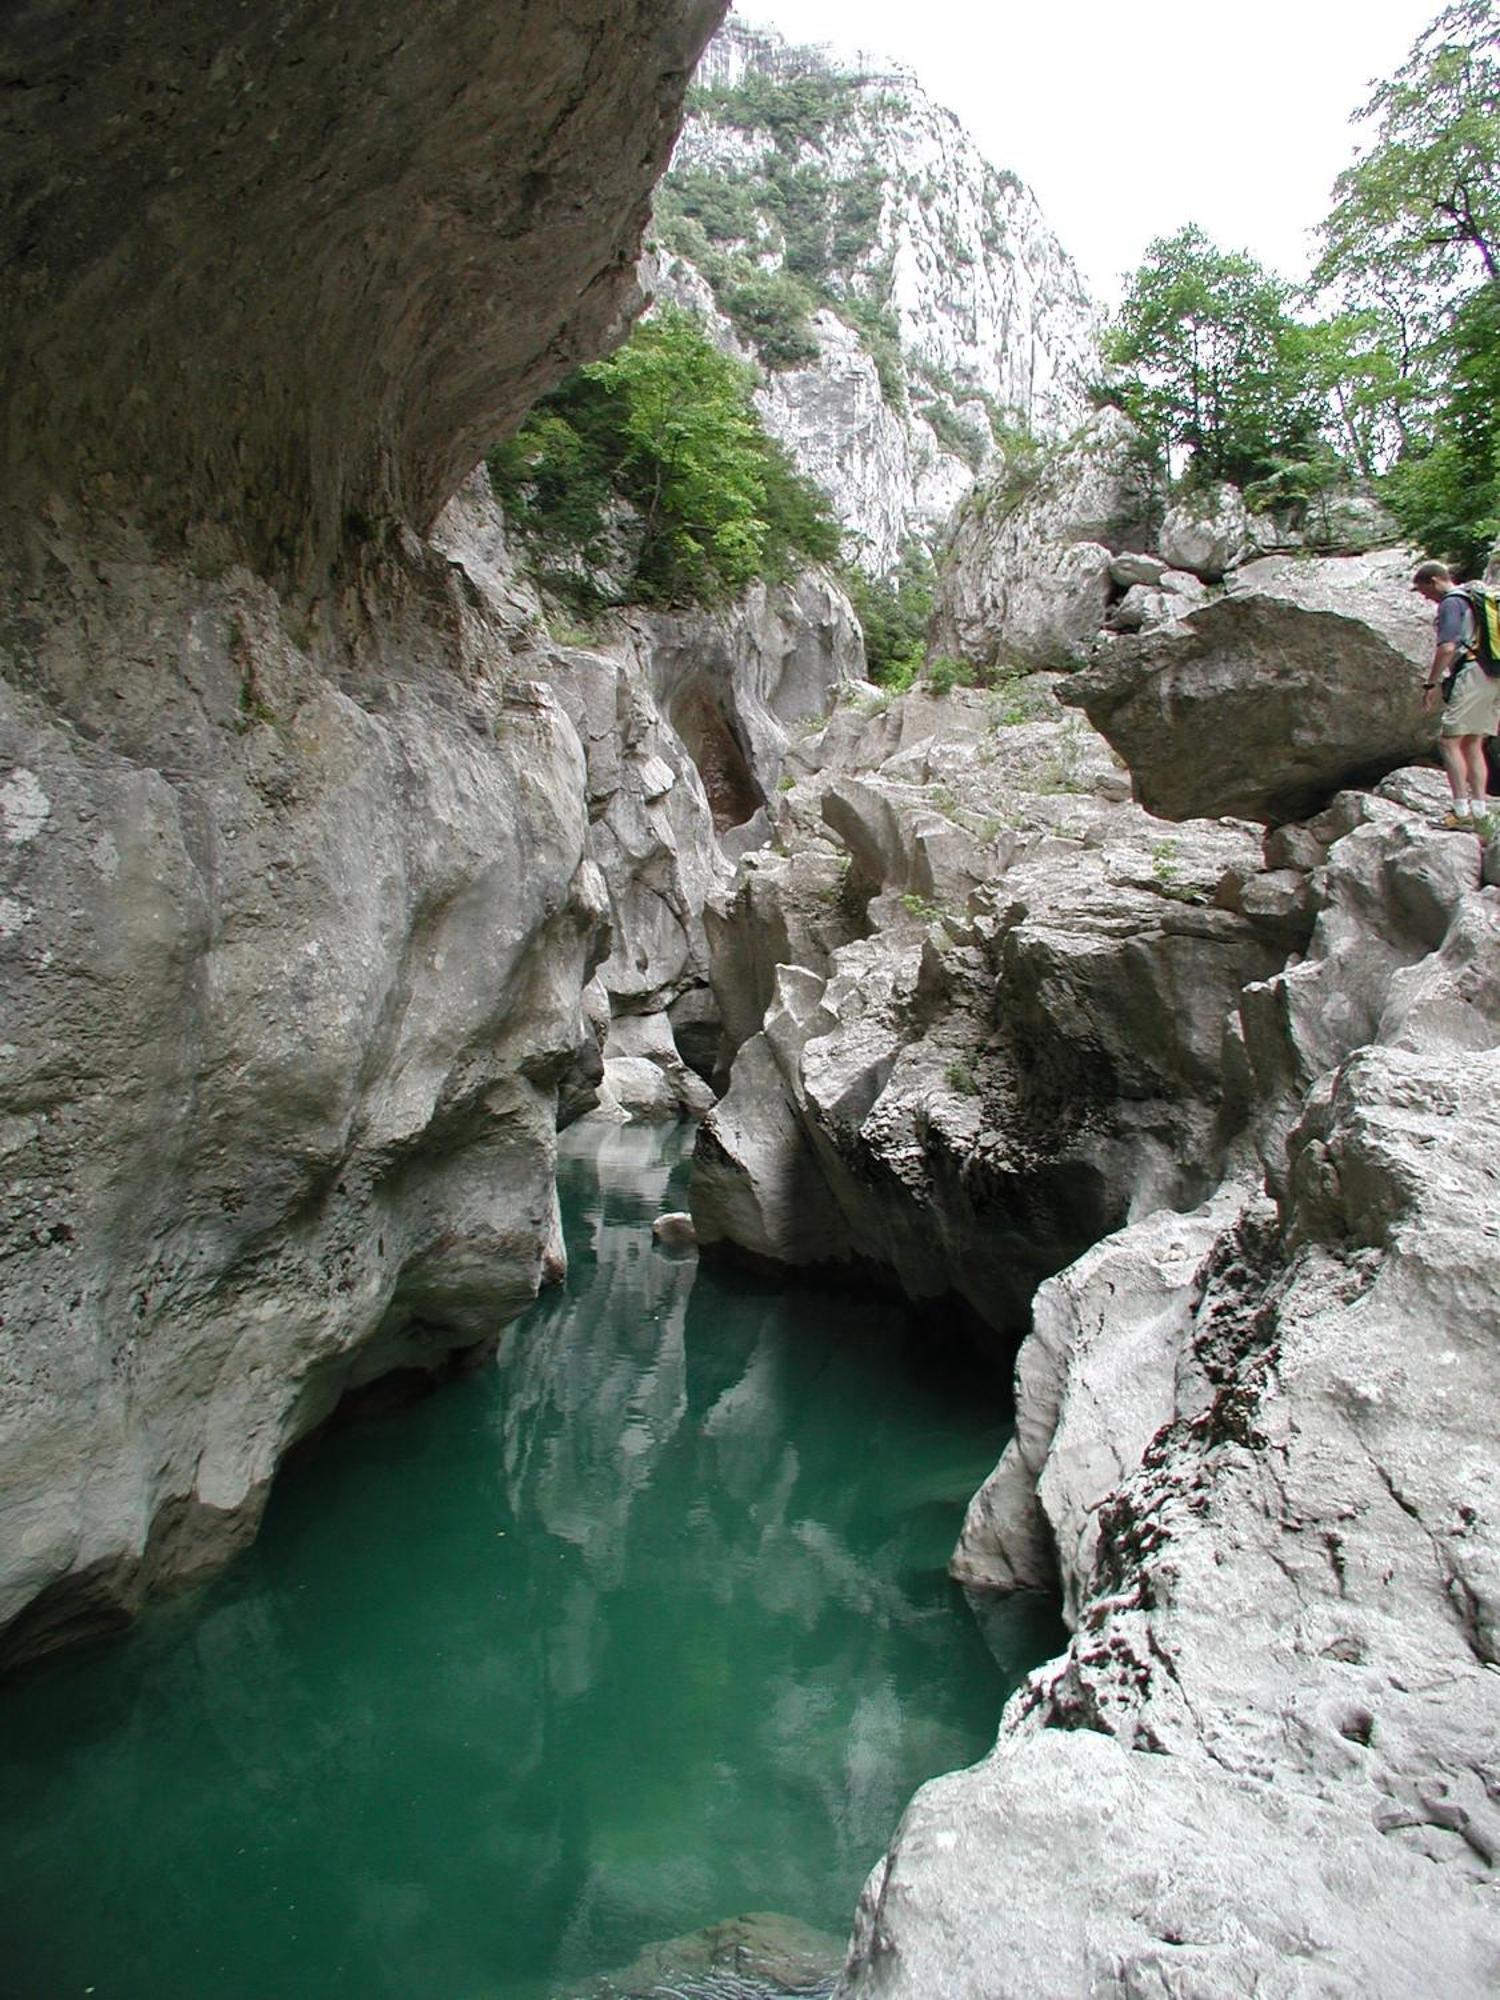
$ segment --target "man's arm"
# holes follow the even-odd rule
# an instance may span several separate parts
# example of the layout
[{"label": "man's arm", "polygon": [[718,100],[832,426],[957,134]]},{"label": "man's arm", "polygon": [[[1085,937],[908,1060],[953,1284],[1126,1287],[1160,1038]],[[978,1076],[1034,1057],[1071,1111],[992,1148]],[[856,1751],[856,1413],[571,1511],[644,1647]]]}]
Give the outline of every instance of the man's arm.
[{"label": "man's arm", "polygon": [[1423,688],[1424,707],[1438,694],[1440,682],[1452,668],[1459,649],[1457,641],[1445,641],[1437,645]]},{"label": "man's arm", "polygon": [[1424,683],[1423,700],[1424,708],[1431,705],[1432,699],[1438,692],[1438,684],[1453,668],[1463,644],[1466,623],[1464,600],[1455,593],[1450,592],[1439,609],[1437,624],[1438,642]]}]

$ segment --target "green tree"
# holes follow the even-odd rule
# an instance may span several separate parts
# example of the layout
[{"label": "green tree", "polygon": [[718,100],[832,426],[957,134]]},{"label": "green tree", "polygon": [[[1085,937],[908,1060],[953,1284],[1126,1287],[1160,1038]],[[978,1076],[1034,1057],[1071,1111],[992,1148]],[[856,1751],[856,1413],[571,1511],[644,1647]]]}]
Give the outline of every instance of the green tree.
[{"label": "green tree", "polygon": [[1375,139],[1336,183],[1315,282],[1337,291],[1355,313],[1378,321],[1398,381],[1384,412],[1398,436],[1385,494],[1411,538],[1468,568],[1479,567],[1500,523],[1496,412],[1500,405],[1500,4],[1495,0],[1460,0],[1435,17],[1395,76],[1377,86],[1359,116],[1375,126]]},{"label": "green tree", "polygon": [[1322,406],[1324,434],[1342,459],[1362,478],[1372,479],[1412,442],[1409,413],[1419,393],[1399,328],[1374,307],[1346,312],[1295,329],[1290,338],[1310,387]]},{"label": "green tree", "polygon": [[1482,571],[1489,549],[1500,536],[1500,284],[1488,282],[1468,296],[1457,309],[1447,341],[1450,371],[1447,395],[1434,420],[1425,447],[1400,458],[1385,481],[1386,497],[1411,540],[1457,565],[1466,575]]},{"label": "green tree", "polygon": [[1222,252],[1193,224],[1153,242],[1129,285],[1105,348],[1110,361],[1127,371],[1124,403],[1169,464],[1185,461],[1194,476],[1250,480],[1311,449],[1319,418],[1305,344],[1289,311],[1291,289],[1246,254]]},{"label": "green tree", "polygon": [[878,684],[899,688],[909,686],[923,662],[934,591],[934,569],[930,558],[918,542],[909,542],[903,547],[896,570],[888,577],[876,580],[851,565],[845,576],[845,586],[864,632],[868,677]]},{"label": "green tree", "polygon": [[670,310],[642,325],[615,355],[584,367],[539,404],[514,437],[488,455],[492,482],[540,580],[582,609],[597,608],[603,597],[599,577],[623,538],[635,550],[623,599],[664,603],[711,602],[735,595],[757,576],[783,576],[800,563],[835,559],[841,539],[824,498],[795,472],[783,451],[764,434],[751,399],[755,375],[711,345],[693,315]]},{"label": "green tree", "polygon": [[1375,141],[1335,182],[1335,203],[1323,229],[1323,252],[1315,279],[1321,285],[1344,284],[1354,295],[1390,289],[1399,272],[1411,310],[1423,294],[1429,311],[1445,317],[1447,304],[1479,275],[1493,283],[1500,279],[1500,9],[1495,0],[1461,0],[1442,11],[1418,39],[1407,61],[1394,77],[1379,85],[1358,116],[1377,125]]},{"label": "green tree", "polygon": [[752,266],[746,274],[723,289],[722,304],[738,333],[754,348],[769,369],[795,367],[818,357],[820,349],[810,323],[818,301],[804,282],[788,270],[766,272]]}]

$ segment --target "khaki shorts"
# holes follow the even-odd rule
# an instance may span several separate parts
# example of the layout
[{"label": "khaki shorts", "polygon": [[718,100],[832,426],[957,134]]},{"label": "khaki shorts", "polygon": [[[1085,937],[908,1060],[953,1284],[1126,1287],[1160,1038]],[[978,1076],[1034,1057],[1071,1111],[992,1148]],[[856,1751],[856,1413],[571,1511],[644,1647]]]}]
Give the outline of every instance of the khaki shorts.
[{"label": "khaki shorts", "polygon": [[1493,679],[1476,664],[1469,663],[1459,671],[1450,697],[1442,711],[1440,734],[1445,737],[1486,736],[1500,733],[1500,679]]}]

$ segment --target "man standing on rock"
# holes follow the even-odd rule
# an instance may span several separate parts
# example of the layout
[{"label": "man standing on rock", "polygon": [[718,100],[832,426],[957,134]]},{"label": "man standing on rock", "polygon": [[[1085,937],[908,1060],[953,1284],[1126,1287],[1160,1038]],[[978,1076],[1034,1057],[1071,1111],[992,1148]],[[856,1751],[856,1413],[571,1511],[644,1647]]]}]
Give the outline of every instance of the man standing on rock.
[{"label": "man standing on rock", "polygon": [[1424,683],[1423,710],[1434,708],[1440,684],[1443,698],[1439,745],[1453,800],[1442,826],[1488,832],[1487,771],[1483,740],[1500,730],[1500,680],[1493,679],[1475,662],[1476,617],[1467,596],[1459,590],[1445,564],[1427,560],[1415,570],[1412,587],[1437,608],[1435,652]]}]

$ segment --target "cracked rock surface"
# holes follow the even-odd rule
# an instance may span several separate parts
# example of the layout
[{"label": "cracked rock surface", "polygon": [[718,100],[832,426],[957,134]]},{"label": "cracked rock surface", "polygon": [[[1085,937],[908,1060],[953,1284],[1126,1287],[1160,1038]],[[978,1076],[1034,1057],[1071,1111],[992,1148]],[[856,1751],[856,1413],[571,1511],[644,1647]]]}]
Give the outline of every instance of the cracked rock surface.
[{"label": "cracked rock surface", "polygon": [[769,998],[762,1025],[740,1023],[729,1089],[702,1129],[693,1198],[698,1231],[791,1263],[842,1257],[886,1264],[916,1296],[955,1292],[1004,1339],[1039,1281],[1017,1364],[1017,1433],[969,1512],[953,1569],[977,1589],[1058,1588],[1074,1638],[1009,1703],[992,1756],[919,1792],[863,1894],[841,2000],[1035,2000],[1035,1996],[1483,1996],[1500,1983],[1500,1452],[1500,1177],[1487,1109],[1500,1078],[1500,901],[1478,840],[1438,830],[1439,776],[1411,768],[1269,833],[1244,821],[1160,822],[1129,801],[1120,766],[1036,676],[989,690],[849,704],[797,751],[773,847],[742,859],[731,964]]},{"label": "cracked rock surface", "polygon": [[1299,906],[1260,911],[1241,885],[1263,872],[1257,832],[1215,822],[1167,827],[1121,797],[1124,776],[1099,737],[1056,706],[1048,676],[1007,692],[908,697],[862,716],[847,708],[799,752],[806,776],[783,801],[778,847],[746,856],[722,917],[710,916],[717,982],[767,997],[759,1034],[744,1021],[728,1089],[701,1132],[691,1200],[701,1242],[728,1240],[760,1256],[796,1263],[857,1259],[885,1266],[919,1299],[956,1293],[994,1330],[1018,1329],[1036,1284],[1134,1212],[1201,1199],[1219,1178],[1225,1155],[1220,1052],[1240,988],[1280,967]]},{"label": "cracked rock surface", "polygon": [[[1059,1575],[1074,1641],[1011,1700],[990,1759],[923,1789],[866,1889],[842,1992],[848,1996],[1210,1995],[1488,1994],[1500,1979],[1496,1862],[1500,1847],[1500,1459],[1493,1440],[1500,1387],[1500,1171],[1479,1106],[1500,1081],[1497,900],[1480,886],[1478,843],[1451,841],[1398,802],[1362,797],[1335,801],[1318,918],[1305,956],[1245,996],[1263,1046],[1282,1033],[1280,1076],[1302,1079],[1296,1118],[1266,1124],[1260,1162],[1244,1159],[1203,1208],[1143,1217],[1042,1287],[1018,1366],[1018,1434],[971,1509],[954,1567],[966,1579],[1005,1589]],[[1350,912],[1359,890],[1414,871],[1427,893],[1380,900],[1386,949],[1352,950]]]}]

